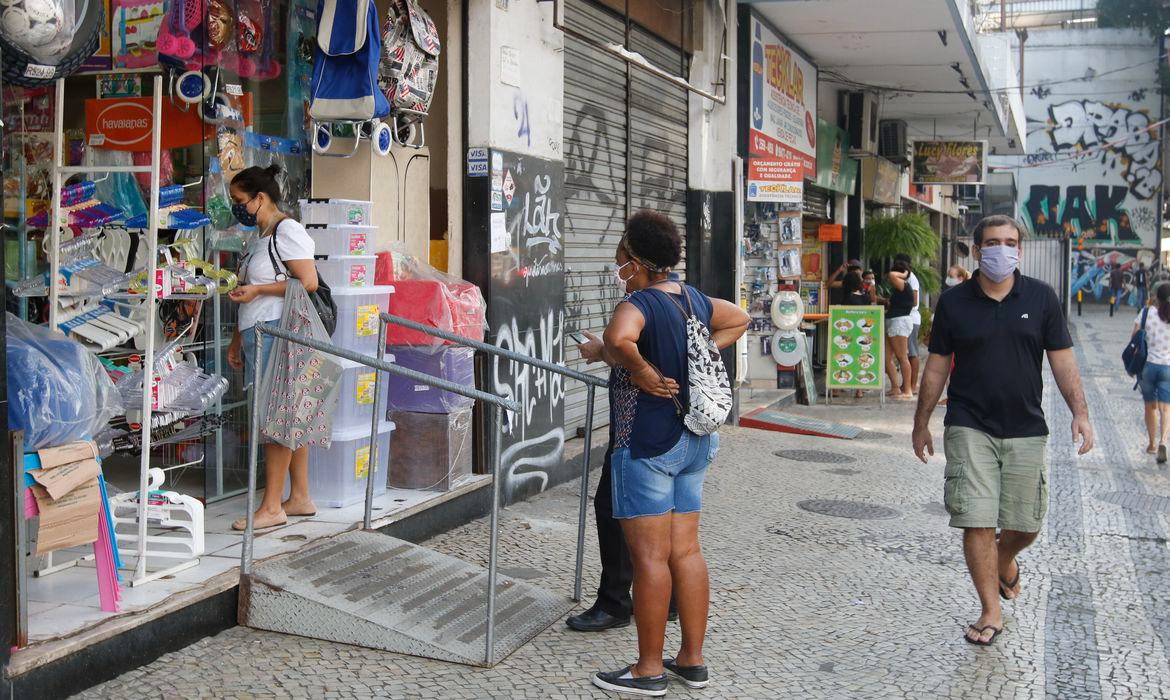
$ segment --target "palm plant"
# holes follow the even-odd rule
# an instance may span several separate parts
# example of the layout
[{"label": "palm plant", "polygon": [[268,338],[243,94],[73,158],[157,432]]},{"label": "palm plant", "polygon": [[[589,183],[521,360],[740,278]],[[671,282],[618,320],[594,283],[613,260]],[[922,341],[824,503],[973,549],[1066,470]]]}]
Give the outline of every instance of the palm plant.
[{"label": "palm plant", "polygon": [[864,248],[866,256],[872,261],[882,261],[887,264],[898,254],[904,253],[910,256],[912,266],[920,282],[922,293],[934,295],[940,292],[941,280],[936,268],[941,237],[930,227],[928,216],[905,212],[894,215],[876,217],[868,221],[864,233]]}]

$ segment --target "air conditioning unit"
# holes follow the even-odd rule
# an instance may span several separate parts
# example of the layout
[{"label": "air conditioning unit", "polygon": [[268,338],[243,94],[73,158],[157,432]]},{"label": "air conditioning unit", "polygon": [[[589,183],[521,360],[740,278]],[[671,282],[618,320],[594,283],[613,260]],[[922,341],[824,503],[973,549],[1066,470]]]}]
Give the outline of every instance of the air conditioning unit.
[{"label": "air conditioning unit", "polygon": [[905,121],[899,120],[882,120],[879,125],[878,154],[890,160],[903,165],[909,165],[911,156],[910,145],[907,139],[907,125]]},{"label": "air conditioning unit", "polygon": [[877,96],[871,93],[842,91],[839,95],[839,104],[841,112],[844,116],[849,139],[851,155],[873,155],[877,153],[878,139],[878,105]]}]

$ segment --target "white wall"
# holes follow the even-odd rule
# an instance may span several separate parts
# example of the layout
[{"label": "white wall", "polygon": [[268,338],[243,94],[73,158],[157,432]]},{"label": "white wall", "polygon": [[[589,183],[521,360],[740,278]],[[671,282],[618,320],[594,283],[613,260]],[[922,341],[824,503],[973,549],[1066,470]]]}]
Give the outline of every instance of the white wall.
[{"label": "white wall", "polygon": [[[689,95],[689,113],[688,186],[694,190],[717,191],[731,191],[733,177],[732,162],[736,152],[737,122],[736,3],[726,3],[726,15],[720,18],[719,3],[708,0],[702,4],[705,12],[702,49],[695,52],[691,74],[688,79],[692,85],[711,93],[718,94],[715,82],[725,79],[726,104],[720,104],[694,93]],[[726,29],[727,45],[723,47],[723,36]]]},{"label": "white wall", "polygon": [[1048,234],[1063,233],[1083,238],[1086,248],[1157,248],[1159,235],[1158,195],[1162,189],[1163,174],[1157,130],[1142,129],[1161,120],[1156,69],[1159,53],[1150,34],[1140,30],[1088,29],[1033,32],[1025,43],[1024,84],[1029,87],[1024,102],[1030,130],[1027,157],[1002,159],[1015,164],[1019,192],[1017,206],[1019,218],[1035,231]]},{"label": "white wall", "polygon": [[[553,2],[536,3],[529,0],[509,0],[498,5],[496,0],[469,0],[469,147],[488,147],[555,160],[562,160],[563,118],[564,42],[562,33],[553,26]],[[515,56],[515,60],[506,63],[503,58],[506,54]]]}]

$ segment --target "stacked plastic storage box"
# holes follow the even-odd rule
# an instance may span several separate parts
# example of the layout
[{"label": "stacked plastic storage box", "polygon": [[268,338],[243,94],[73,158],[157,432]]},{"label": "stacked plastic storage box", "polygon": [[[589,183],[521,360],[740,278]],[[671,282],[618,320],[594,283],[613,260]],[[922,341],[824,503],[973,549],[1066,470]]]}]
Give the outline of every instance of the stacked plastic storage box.
[{"label": "stacked plastic storage box", "polygon": [[[398,439],[418,449],[395,451],[391,457],[389,483],[390,487],[447,491],[472,471],[472,399],[393,375],[388,379],[387,402],[390,420],[397,426]],[[390,303],[390,313],[477,340],[483,339],[483,299],[474,285],[444,275],[426,266],[433,278],[419,279],[417,266],[413,279],[392,279],[395,292]],[[474,384],[474,351],[391,323],[387,335],[387,353],[395,364],[471,388]],[[380,261],[379,281],[389,281],[391,266]]]},{"label": "stacked plastic storage box", "polygon": [[[301,200],[302,219],[315,244],[316,266],[321,278],[330,286],[338,311],[337,326],[331,340],[338,346],[368,356],[376,356],[380,313],[388,309],[394,287],[374,285],[375,257],[373,252],[377,228],[370,222],[370,202],[330,199],[332,200]],[[329,449],[311,448],[309,461],[310,489],[316,504],[327,507],[344,507],[364,501],[367,479],[373,470],[375,495],[385,494],[391,434],[395,429],[393,421],[381,420],[376,444],[372,451],[370,429],[374,408],[374,370],[358,363],[343,360],[344,373],[334,421],[332,444]]]}]

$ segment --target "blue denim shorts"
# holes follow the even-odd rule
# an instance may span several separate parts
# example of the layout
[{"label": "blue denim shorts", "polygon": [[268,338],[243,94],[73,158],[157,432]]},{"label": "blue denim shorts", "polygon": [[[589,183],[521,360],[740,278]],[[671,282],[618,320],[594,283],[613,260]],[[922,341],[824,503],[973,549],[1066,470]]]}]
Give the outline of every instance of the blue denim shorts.
[{"label": "blue denim shorts", "polygon": [[[241,332],[242,349],[244,361],[245,389],[253,385],[255,380],[253,376],[254,356],[254,349],[256,330],[252,327]],[[265,333],[262,338],[262,352],[261,365],[262,371],[267,368],[275,337]],[[279,321],[268,322],[279,326]]]},{"label": "blue denim shorts", "polygon": [[1143,400],[1148,403],[1156,402],[1170,403],[1170,366],[1151,363],[1147,362],[1140,376],[1140,386]]},{"label": "blue denim shorts", "polygon": [[631,458],[629,448],[615,448],[612,457],[612,485],[613,517],[621,519],[660,515],[671,512],[690,513],[701,511],[702,489],[707,468],[719,450],[719,435],[697,436],[684,429],[678,442],[664,454],[648,458]]}]

